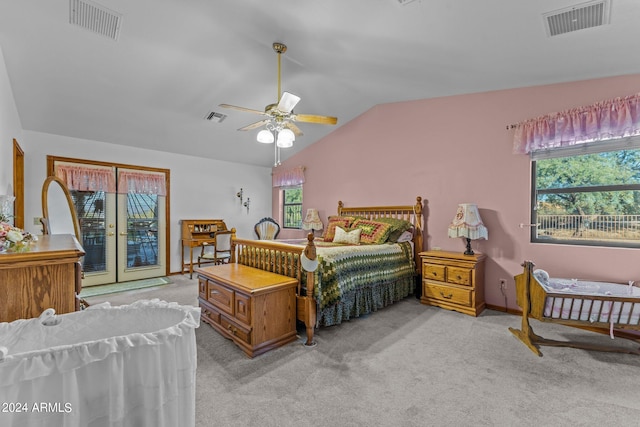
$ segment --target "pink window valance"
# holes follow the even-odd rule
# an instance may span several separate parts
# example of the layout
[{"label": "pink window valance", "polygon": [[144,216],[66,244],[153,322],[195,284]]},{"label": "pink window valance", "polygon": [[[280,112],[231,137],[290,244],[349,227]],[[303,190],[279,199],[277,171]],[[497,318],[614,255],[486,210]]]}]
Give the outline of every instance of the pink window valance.
[{"label": "pink window valance", "polygon": [[557,113],[553,113],[533,119],[527,120],[516,125],[513,149],[515,153],[528,153],[533,151],[563,147],[593,141],[600,141],[631,136],[640,135],[640,93],[623,98],[617,98]]},{"label": "pink window valance", "polygon": [[140,194],[152,194],[160,196],[166,196],[165,174],[155,174],[139,172],[120,171],[118,175],[118,193],[123,194],[129,193]]},{"label": "pink window valance", "polygon": [[273,187],[289,187],[302,185],[305,181],[304,172],[305,168],[302,166],[289,170],[277,170],[273,172],[272,179]]},{"label": "pink window valance", "polygon": [[101,191],[109,193],[116,193],[116,188],[114,174],[112,168],[101,168],[89,167],[61,164],[55,164],[55,176],[60,179],[65,183],[69,190],[84,191]]}]

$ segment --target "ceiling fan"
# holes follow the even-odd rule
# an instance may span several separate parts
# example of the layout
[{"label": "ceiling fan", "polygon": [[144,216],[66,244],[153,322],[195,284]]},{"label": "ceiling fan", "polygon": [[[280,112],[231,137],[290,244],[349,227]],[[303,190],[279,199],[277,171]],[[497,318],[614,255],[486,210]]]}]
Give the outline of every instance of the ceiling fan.
[{"label": "ceiling fan", "polygon": [[293,122],[301,122],[332,125],[337,123],[337,117],[305,114],[297,114],[293,112],[293,108],[297,105],[301,98],[288,92],[281,93],[281,56],[287,49],[286,45],[275,41],[272,46],[277,55],[278,62],[277,79],[278,101],[277,103],[267,105],[263,111],[227,104],[219,104],[220,107],[233,109],[237,110],[266,116],[267,118],[240,128],[237,130],[244,131],[256,129],[262,126],[267,127],[259,132],[257,138],[259,142],[270,143],[277,141],[277,147],[282,148],[292,147],[295,136],[303,135],[302,130]]}]

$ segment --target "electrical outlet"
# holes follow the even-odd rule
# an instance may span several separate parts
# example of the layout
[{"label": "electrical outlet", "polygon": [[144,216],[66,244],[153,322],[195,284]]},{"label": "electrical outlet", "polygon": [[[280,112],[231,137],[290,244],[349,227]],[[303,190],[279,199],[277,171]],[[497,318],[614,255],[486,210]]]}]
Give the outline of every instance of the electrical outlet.
[{"label": "electrical outlet", "polygon": [[40,225],[40,217],[34,217],[33,220],[33,225]]},{"label": "electrical outlet", "polygon": [[507,283],[506,279],[500,279],[499,281],[501,290],[506,290],[507,284]]}]

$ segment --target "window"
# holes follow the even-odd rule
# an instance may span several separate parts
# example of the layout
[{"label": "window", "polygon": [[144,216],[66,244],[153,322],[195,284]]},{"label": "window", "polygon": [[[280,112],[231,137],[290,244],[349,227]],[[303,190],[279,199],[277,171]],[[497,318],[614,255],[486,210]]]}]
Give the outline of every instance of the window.
[{"label": "window", "polygon": [[283,189],[283,220],[284,228],[291,228],[300,229],[302,220],[302,187]]},{"label": "window", "polygon": [[635,137],[602,143],[587,143],[565,148],[532,153],[532,222],[538,227],[532,227],[531,242],[599,246],[640,247],[640,138]]}]

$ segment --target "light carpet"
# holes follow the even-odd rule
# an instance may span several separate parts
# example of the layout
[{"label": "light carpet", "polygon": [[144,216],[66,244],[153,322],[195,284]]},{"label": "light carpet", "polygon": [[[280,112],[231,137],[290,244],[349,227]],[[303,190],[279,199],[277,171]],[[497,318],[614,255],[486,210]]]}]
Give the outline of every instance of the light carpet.
[{"label": "light carpet", "polygon": [[[198,354],[196,405],[197,426],[436,426],[596,426],[601,425],[636,426],[640,417],[640,400],[638,396],[640,356],[595,352],[569,348],[543,347],[544,357],[537,357],[508,331],[508,327],[520,327],[520,317],[486,309],[478,318],[421,304],[411,297],[368,316],[316,331],[317,347],[303,347],[304,329],[299,329],[300,340],[252,359],[247,358],[241,350],[204,323],[196,331]],[[158,298],[183,304],[197,304],[197,280],[172,275],[174,283],[166,286],[93,298],[91,304],[110,299],[113,304],[125,304],[139,299]],[[536,332],[548,338],[611,341],[607,336],[552,324],[531,321]],[[618,338],[620,345],[639,345]]]}]

